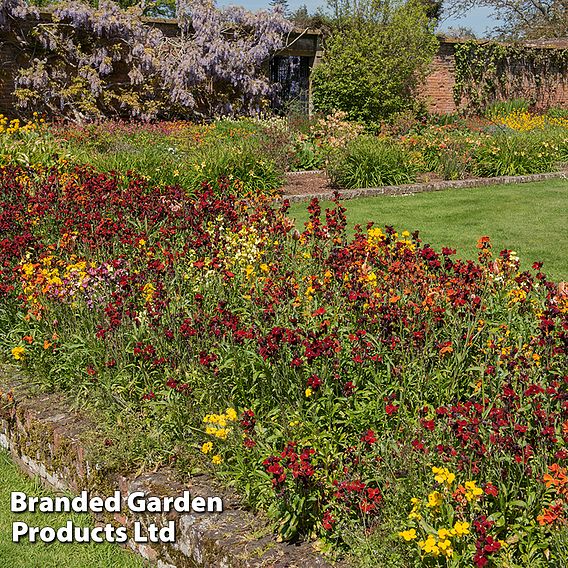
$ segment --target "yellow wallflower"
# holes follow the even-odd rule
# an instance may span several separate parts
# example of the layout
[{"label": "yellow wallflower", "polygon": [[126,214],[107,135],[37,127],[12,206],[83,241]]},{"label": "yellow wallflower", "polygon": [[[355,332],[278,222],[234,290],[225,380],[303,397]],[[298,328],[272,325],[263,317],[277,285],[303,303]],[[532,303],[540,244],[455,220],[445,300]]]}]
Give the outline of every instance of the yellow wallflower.
[{"label": "yellow wallflower", "polygon": [[431,508],[439,507],[442,503],[443,502],[443,498],[442,494],[438,491],[434,491],[428,495],[428,499],[427,506]]},{"label": "yellow wallflower", "polygon": [[14,358],[14,359],[19,360],[23,359],[25,355],[25,348],[20,346],[16,346],[18,347],[14,347],[11,351]]},{"label": "yellow wallflower", "polygon": [[451,536],[452,536],[452,530],[450,529],[441,528],[439,529],[438,530],[438,537],[440,540],[444,540]]},{"label": "yellow wallflower", "polygon": [[313,392],[311,388],[307,387],[309,388],[306,388],[305,392],[305,396],[308,397],[312,396]]},{"label": "yellow wallflower", "polygon": [[466,491],[465,496],[468,501],[471,501],[476,498],[483,494],[483,490],[477,486],[475,481],[468,481],[464,483]]},{"label": "yellow wallflower", "polygon": [[218,438],[222,439],[226,439],[229,432],[229,430],[224,428],[218,428],[220,429],[215,429],[214,435]]},{"label": "yellow wallflower", "polygon": [[440,552],[441,552],[437,544],[436,538],[432,535],[429,535],[425,541],[419,541],[418,546],[427,554],[431,554],[434,556],[439,556]]},{"label": "yellow wallflower", "polygon": [[217,454],[212,457],[212,463],[217,465],[218,464],[222,463],[223,460],[221,456]]},{"label": "yellow wallflower", "polygon": [[403,538],[404,540],[409,541],[410,541],[417,538],[416,529],[413,528],[408,530],[400,532],[399,531],[399,536]]},{"label": "yellow wallflower", "polygon": [[421,500],[417,498],[414,497],[410,499],[413,506],[411,511],[408,516],[409,519],[421,520],[422,516],[419,512],[421,505]]},{"label": "yellow wallflower", "polygon": [[432,467],[432,471],[435,475],[435,479],[438,483],[443,484],[450,486],[454,481],[456,476],[452,473],[446,468],[438,468],[440,467]]},{"label": "yellow wallflower", "polygon": [[207,442],[203,444],[201,448],[202,453],[206,454],[210,452],[212,450],[213,446],[212,442]]},{"label": "yellow wallflower", "polygon": [[237,419],[237,414],[234,408],[227,408],[226,412],[226,416],[229,421],[236,421]]},{"label": "yellow wallflower", "polygon": [[451,541],[448,539],[443,539],[445,540],[440,540],[437,545],[439,547],[440,551],[443,555],[447,557],[451,557],[453,553],[453,549],[451,547]]},{"label": "yellow wallflower", "polygon": [[151,283],[146,283],[143,288],[142,294],[145,301],[145,302],[149,302],[152,300],[155,290],[155,286]]},{"label": "yellow wallflower", "polygon": [[459,522],[459,521],[455,523],[453,528],[454,534],[458,536],[462,536],[466,535],[470,533],[469,529],[470,525],[468,522]]}]

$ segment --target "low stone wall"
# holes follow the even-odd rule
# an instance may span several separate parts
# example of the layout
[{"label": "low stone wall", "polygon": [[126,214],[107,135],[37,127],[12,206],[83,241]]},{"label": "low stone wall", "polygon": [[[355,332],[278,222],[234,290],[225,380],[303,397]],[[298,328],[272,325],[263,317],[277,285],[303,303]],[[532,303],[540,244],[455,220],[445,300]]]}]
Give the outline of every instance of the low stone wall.
[{"label": "low stone wall", "polygon": [[[340,199],[351,199],[384,195],[409,195],[417,193],[439,191],[447,189],[459,189],[508,184],[517,184],[544,181],[554,179],[568,179],[568,171],[555,172],[517,176],[507,176],[487,178],[475,178],[452,181],[441,181],[393,186],[385,186],[373,188],[345,189],[337,189]],[[283,195],[283,199],[293,202],[310,201],[315,198],[322,200],[328,200],[333,196],[333,192],[328,191],[316,193]]]},{"label": "low stone wall", "polygon": [[220,513],[110,513],[98,515],[97,521],[127,527],[130,537],[134,522],[141,522],[145,528],[152,522],[161,527],[173,519],[176,524],[176,542],[149,545],[137,544],[130,538],[128,544],[134,551],[161,568],[330,568],[330,564],[313,550],[310,544],[293,545],[277,542],[262,517],[240,507],[236,496],[220,489],[206,476],[193,477],[187,486],[177,481],[173,471],[166,468],[137,476],[106,471],[104,462],[95,463],[89,462],[88,440],[96,431],[95,422],[88,417],[72,411],[64,398],[51,394],[32,394],[25,377],[13,366],[3,365],[0,370],[0,444],[9,451],[13,459],[25,473],[41,478],[44,484],[58,491],[68,491],[75,494],[87,489],[91,494],[107,497],[119,489],[123,497],[135,491],[142,491],[151,496],[181,496],[184,490],[190,490],[192,498],[220,496],[223,500],[224,510]]}]

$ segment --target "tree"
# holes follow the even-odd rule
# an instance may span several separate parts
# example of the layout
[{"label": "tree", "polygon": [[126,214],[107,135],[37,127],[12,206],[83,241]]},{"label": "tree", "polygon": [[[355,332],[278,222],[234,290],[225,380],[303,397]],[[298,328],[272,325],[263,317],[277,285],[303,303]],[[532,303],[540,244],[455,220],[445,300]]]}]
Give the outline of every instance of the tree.
[{"label": "tree", "polygon": [[568,0],[455,0],[447,6],[447,15],[459,17],[476,6],[485,6],[493,9],[495,18],[504,23],[494,28],[494,34],[502,38],[515,39],[539,39],[568,37]]},{"label": "tree", "polygon": [[330,29],[330,18],[319,7],[314,13],[310,13],[306,5],[304,4],[299,7],[290,15],[290,19],[296,27],[304,29],[320,30],[326,32]]},{"label": "tree", "polygon": [[375,0],[333,0],[331,7],[337,27],[326,42],[323,62],[315,68],[312,76],[314,108],[324,112],[339,110],[347,112],[350,119],[358,120],[373,125],[393,114],[414,107],[417,88],[428,69],[438,45],[433,31],[434,23],[427,18],[423,3],[411,1],[403,3]]},{"label": "tree", "polygon": [[463,26],[457,26],[455,27],[450,27],[446,29],[443,33],[443,35],[449,38],[470,39],[476,39],[476,34],[471,28]]},{"label": "tree", "polygon": [[271,0],[269,4],[272,9],[280,10],[282,14],[287,18],[290,14],[290,9],[289,4],[287,0]]}]

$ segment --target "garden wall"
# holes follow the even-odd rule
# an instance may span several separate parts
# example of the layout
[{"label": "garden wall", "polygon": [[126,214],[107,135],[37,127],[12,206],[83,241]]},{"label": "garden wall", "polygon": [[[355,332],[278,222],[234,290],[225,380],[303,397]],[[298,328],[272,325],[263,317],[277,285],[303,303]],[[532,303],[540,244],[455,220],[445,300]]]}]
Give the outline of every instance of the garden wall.
[{"label": "garden wall", "polygon": [[[510,80],[504,77],[499,78],[503,81],[503,90],[510,94],[498,98],[506,100],[510,98],[520,98],[533,99],[538,109],[545,109],[554,106],[568,106],[568,72],[556,68],[554,74],[543,65],[540,74],[538,69],[533,69],[531,63],[521,61],[514,70],[514,77]],[[458,108],[455,103],[454,96],[454,87],[456,83],[456,49],[468,40],[450,39],[440,37],[440,46],[432,64],[430,73],[427,77],[422,90],[422,94],[425,98],[430,112],[445,114],[455,112]],[[552,55],[568,57],[568,41],[559,40],[555,42],[537,44],[533,43],[524,45],[525,51],[535,53],[544,60],[552,59]],[[464,106],[468,101],[466,96],[459,108]],[[482,46],[490,42],[475,42]],[[515,86],[511,85],[512,80],[516,82]],[[488,59],[485,63],[489,65]]]},{"label": "garden wall", "polygon": [[[456,49],[467,40],[440,38],[440,45],[431,67],[431,71],[426,79],[421,92],[426,101],[429,112],[450,113],[457,110],[454,98],[454,87],[456,83]],[[568,106],[568,73],[564,71],[551,74],[546,66],[542,67],[546,72],[529,68],[530,64],[521,62],[520,67],[515,68],[513,76],[518,83],[518,76],[526,76],[527,80],[523,81],[522,92],[518,93],[518,85],[513,89],[503,89],[510,92],[511,98],[519,97],[534,99],[536,108],[547,108],[551,106]],[[0,112],[9,116],[15,115],[14,76],[19,68],[26,66],[26,61],[19,47],[14,31],[0,34]],[[307,58],[311,67],[317,64],[322,55],[321,36],[317,31],[298,30],[287,37],[287,47],[278,55]],[[557,41],[546,44],[527,44],[527,49],[538,50],[545,59],[561,52],[568,58],[568,42]],[[176,20],[164,20],[148,19],[147,23],[160,29],[165,36],[172,37],[178,33]],[[31,21],[18,30],[18,34],[26,35],[37,22]],[[50,22],[50,13],[42,13],[41,22]],[[468,100],[465,96],[461,106],[467,104]],[[480,46],[489,42],[479,42]]]}]

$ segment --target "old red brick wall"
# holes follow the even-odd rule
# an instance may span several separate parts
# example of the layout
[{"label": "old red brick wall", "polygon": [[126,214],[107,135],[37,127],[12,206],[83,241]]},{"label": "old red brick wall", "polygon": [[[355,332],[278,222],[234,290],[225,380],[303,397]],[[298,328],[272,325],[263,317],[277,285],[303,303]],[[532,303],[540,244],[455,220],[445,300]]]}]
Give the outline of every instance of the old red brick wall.
[{"label": "old red brick wall", "polygon": [[[453,90],[455,83],[455,47],[461,40],[448,40],[440,39],[440,47],[431,65],[430,71],[421,90],[421,95],[425,101],[430,112],[443,114],[455,112],[457,108],[454,101]],[[532,82],[527,82],[526,89],[523,93],[517,94],[514,98],[520,97],[530,99],[534,97],[536,101],[536,108],[542,110],[554,106],[568,107],[568,74],[563,81],[556,81],[552,83],[543,80],[544,87],[537,90]],[[550,46],[532,46],[544,49],[555,49]],[[561,49],[566,48],[562,45],[557,48]],[[464,100],[461,106],[466,105]]]},{"label": "old red brick wall", "polygon": [[[440,46],[432,64],[430,72],[425,81],[421,91],[421,96],[425,101],[429,111],[442,114],[456,112],[456,107],[453,96],[455,61],[455,46],[461,41],[440,38]],[[13,95],[15,75],[20,68],[27,67],[27,61],[18,46],[17,40],[13,33],[0,34],[0,112],[12,117],[16,115],[15,100]],[[564,81],[556,82],[535,93],[534,88],[529,85],[525,94],[526,98],[537,97],[537,107],[542,108],[553,106],[561,106],[568,107],[568,74]],[[149,20],[148,25],[156,26],[166,35],[171,37],[178,33],[177,23],[173,20]],[[29,22],[26,28],[18,32],[25,35],[36,22]],[[313,56],[317,55],[318,41],[312,41],[314,51]],[[50,18],[49,14],[42,14],[42,20],[47,22]],[[553,49],[548,46],[537,46],[546,49]],[[558,46],[561,50],[567,46]]]},{"label": "old red brick wall", "polygon": [[425,81],[420,93],[427,103],[427,107],[430,112],[442,114],[451,113],[457,110],[454,102],[453,89],[455,83],[454,68],[455,70],[454,49],[454,43],[446,42],[441,41],[439,49],[431,65],[430,72]]}]

